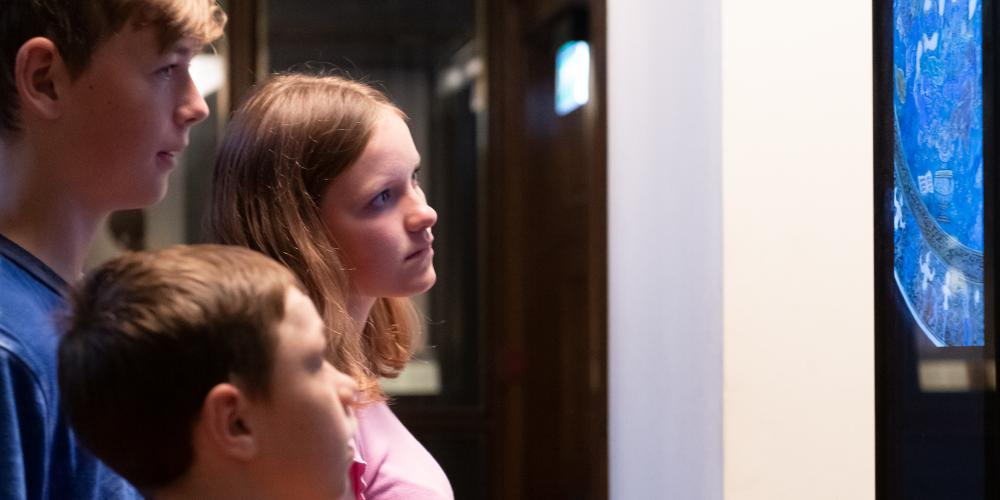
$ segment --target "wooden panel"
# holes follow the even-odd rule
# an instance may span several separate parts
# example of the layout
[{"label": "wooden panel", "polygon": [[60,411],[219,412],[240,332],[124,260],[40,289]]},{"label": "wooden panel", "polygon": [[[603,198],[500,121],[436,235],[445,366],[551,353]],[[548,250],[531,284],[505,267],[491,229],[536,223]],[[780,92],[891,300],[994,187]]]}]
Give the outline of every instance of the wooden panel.
[{"label": "wooden panel", "polygon": [[496,498],[600,499],[607,498],[606,385],[606,144],[603,83],[604,2],[588,2],[594,71],[591,104],[561,118],[554,113],[554,70],[557,24],[576,2],[552,2],[523,6],[513,2],[489,2],[490,144],[488,218],[491,244],[487,267],[489,286],[487,314],[496,361],[495,401],[498,424]]},{"label": "wooden panel", "polygon": [[226,41],[228,57],[228,93],[224,113],[228,113],[237,107],[252,87],[261,77],[262,70],[259,63],[266,55],[266,37],[262,35],[261,29],[264,25],[265,0],[228,0],[225,6],[229,20],[226,29]]}]

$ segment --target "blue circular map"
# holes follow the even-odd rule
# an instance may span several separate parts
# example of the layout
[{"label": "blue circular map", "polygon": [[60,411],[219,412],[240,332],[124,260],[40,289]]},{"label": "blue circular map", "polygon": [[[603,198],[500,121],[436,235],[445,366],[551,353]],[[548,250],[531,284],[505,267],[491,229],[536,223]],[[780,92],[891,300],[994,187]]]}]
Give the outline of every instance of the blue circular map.
[{"label": "blue circular map", "polygon": [[937,346],[982,346],[984,342],[983,251],[982,16],[979,0],[894,0],[894,36],[893,51],[895,140],[893,197],[894,277],[912,315],[929,339]]}]

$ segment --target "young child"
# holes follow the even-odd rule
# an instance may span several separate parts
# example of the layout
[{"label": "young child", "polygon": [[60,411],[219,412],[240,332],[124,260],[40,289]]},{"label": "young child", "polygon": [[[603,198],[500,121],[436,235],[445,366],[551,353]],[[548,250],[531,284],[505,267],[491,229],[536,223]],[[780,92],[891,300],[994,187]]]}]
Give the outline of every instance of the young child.
[{"label": "young child", "polygon": [[76,293],[66,332],[59,346],[59,381],[64,409],[80,440],[102,460],[152,499],[339,499],[351,496],[347,474],[354,452],[348,444],[355,426],[348,409],[357,392],[357,383],[324,360],[327,343],[322,321],[297,279],[285,268],[262,254],[243,248],[212,245],[178,246],[156,251],[131,253],[108,262],[90,273]]},{"label": "young child", "polygon": [[56,335],[51,316],[64,305],[64,291],[79,275],[90,244],[102,220],[113,210],[146,206],[161,198],[176,155],[186,146],[189,127],[207,116],[207,106],[195,88],[186,67],[194,55],[222,33],[225,17],[213,0],[5,0],[0,11],[0,395],[0,498],[104,499],[134,496],[135,491],[79,447],[63,421],[56,385]]},{"label": "young child", "polygon": [[401,112],[384,95],[369,86],[340,77],[293,74],[273,77],[250,97],[235,114],[224,137],[215,171],[210,225],[218,242],[254,248],[285,264],[299,276],[327,323],[333,364],[357,379],[365,397],[357,412],[358,427],[356,472],[361,488],[360,497],[369,500],[440,500],[454,497],[442,468],[388,408],[377,378],[396,376],[411,357],[413,336],[421,329],[421,319],[409,297],[427,290],[435,283],[431,229],[437,221],[436,211],[428,205],[418,180],[420,157]]}]

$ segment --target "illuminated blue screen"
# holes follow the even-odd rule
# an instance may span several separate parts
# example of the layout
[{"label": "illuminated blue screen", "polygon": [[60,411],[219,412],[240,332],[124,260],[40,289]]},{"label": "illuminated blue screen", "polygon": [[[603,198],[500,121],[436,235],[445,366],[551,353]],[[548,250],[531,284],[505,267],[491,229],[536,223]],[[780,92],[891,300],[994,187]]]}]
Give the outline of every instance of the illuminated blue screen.
[{"label": "illuminated blue screen", "polygon": [[572,41],[564,43],[559,49],[556,58],[556,89],[555,110],[558,115],[563,116],[586,104],[589,100],[590,49],[588,43],[584,41]]},{"label": "illuminated blue screen", "polygon": [[983,251],[984,247],[983,190],[982,9],[978,0],[894,0],[894,31],[893,54],[895,139],[893,199],[894,271],[896,282],[914,319],[930,340],[937,346],[984,346]]}]

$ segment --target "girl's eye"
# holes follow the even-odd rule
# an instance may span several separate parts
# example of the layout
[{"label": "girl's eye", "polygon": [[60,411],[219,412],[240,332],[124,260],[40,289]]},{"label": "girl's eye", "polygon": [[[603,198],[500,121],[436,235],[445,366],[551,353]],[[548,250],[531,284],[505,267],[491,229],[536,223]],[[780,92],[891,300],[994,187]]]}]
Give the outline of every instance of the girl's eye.
[{"label": "girl's eye", "polygon": [[418,185],[420,184],[419,179],[419,175],[420,169],[418,168],[414,170],[411,176],[411,180],[414,185]]},{"label": "girl's eye", "polygon": [[371,206],[375,208],[380,208],[384,206],[388,203],[391,198],[391,191],[387,189],[380,192],[374,197],[370,203]]}]

